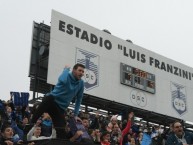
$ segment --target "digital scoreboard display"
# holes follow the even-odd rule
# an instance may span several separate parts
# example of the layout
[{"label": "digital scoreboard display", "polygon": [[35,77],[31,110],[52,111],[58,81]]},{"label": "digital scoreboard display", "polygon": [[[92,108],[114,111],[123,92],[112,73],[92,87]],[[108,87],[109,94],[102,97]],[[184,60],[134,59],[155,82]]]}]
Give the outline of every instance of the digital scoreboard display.
[{"label": "digital scoreboard display", "polygon": [[155,75],[142,70],[125,64],[121,63],[120,66],[120,70],[121,78],[120,76],[121,81],[121,85],[122,84],[133,87],[139,89],[155,94]]}]

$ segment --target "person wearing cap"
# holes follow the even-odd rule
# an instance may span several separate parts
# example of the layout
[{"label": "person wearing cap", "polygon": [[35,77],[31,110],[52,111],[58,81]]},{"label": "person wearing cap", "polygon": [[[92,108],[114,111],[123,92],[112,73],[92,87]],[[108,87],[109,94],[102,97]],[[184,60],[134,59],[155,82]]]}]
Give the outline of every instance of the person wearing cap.
[{"label": "person wearing cap", "polygon": [[170,134],[167,139],[166,144],[167,145],[193,145],[193,133],[189,132],[183,130],[183,126],[182,125],[179,121],[175,121],[172,125],[172,127],[173,133]]},{"label": "person wearing cap", "polygon": [[113,115],[110,120],[110,122],[107,127],[107,131],[109,132],[113,132],[112,131],[113,126],[117,124],[117,119],[118,115]]}]

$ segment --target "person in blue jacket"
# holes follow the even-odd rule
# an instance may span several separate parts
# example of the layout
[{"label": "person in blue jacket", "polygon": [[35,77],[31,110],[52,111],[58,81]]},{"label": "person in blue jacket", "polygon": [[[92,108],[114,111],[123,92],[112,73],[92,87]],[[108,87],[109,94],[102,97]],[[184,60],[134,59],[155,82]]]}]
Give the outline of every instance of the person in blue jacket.
[{"label": "person in blue jacket", "polygon": [[141,145],[151,145],[152,141],[151,136],[151,129],[149,128],[145,129],[144,128],[143,136],[142,140]]},{"label": "person in blue jacket", "polygon": [[79,120],[78,115],[80,106],[82,101],[84,89],[84,81],[81,79],[84,74],[84,72],[85,66],[81,64],[78,63],[74,65],[72,72],[70,72],[70,67],[66,65],[61,75],[59,76],[58,81],[54,88],[50,93],[46,94],[44,98],[39,106],[33,115],[32,119],[32,123],[36,124],[36,122],[44,112],[48,113],[51,117],[53,122],[53,124],[56,130],[57,138],[60,138],[65,139],[66,137],[65,127],[66,123],[64,113],[67,108],[75,96],[75,105],[74,114],[75,120]]},{"label": "person in blue jacket", "polygon": [[179,121],[175,121],[172,125],[173,133],[170,134],[167,139],[166,144],[167,145],[193,145],[193,133],[189,132],[183,130],[183,126],[182,125]]}]

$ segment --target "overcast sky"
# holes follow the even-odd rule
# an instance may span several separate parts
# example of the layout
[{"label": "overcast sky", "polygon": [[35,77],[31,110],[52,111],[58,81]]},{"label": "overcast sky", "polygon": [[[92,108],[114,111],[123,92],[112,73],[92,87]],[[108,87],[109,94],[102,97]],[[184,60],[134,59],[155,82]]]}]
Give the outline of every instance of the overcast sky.
[{"label": "overcast sky", "polygon": [[9,91],[29,92],[30,80],[28,76],[32,33],[32,25],[33,21],[40,22],[50,25],[51,17],[51,10],[53,9],[69,16],[101,30],[104,29],[108,29],[113,35],[125,40],[128,39],[132,40],[135,44],[174,60],[184,64],[193,68],[193,61],[192,59],[193,55],[191,50],[193,46],[193,0],[110,0],[30,0],[0,0],[0,60],[0,98],[4,100],[9,100]]}]

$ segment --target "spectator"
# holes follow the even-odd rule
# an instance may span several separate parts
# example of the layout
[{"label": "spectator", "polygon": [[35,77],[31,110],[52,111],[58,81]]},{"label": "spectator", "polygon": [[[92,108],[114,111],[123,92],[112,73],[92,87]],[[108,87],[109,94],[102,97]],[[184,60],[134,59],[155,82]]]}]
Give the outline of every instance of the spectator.
[{"label": "spectator", "polygon": [[29,107],[30,106],[23,106],[21,110],[22,114],[22,118],[25,117],[30,118],[31,114]]},{"label": "spectator", "polygon": [[169,145],[186,145],[193,144],[193,134],[189,132],[184,131],[183,128],[182,124],[178,121],[175,121],[172,126],[173,129],[173,133],[170,134],[167,139],[166,144]]},{"label": "spectator", "polygon": [[29,119],[27,117],[23,117],[22,122],[19,124],[18,125],[19,128],[23,130],[28,123],[29,125]]},{"label": "spectator", "polygon": [[131,127],[131,121],[134,115],[134,113],[132,112],[130,113],[129,113],[128,117],[128,121],[126,126],[122,132],[122,136],[120,140],[120,145],[121,145],[124,144],[123,145],[126,143],[123,143],[123,140],[124,136],[128,133]]},{"label": "spectator", "polygon": [[117,119],[118,115],[113,115],[110,120],[110,122],[107,127],[107,131],[110,132],[111,132],[114,125],[117,124]]},{"label": "spectator", "polygon": [[143,137],[143,133],[141,131],[138,135],[137,141],[139,145],[141,145]]},{"label": "spectator", "polygon": [[151,135],[152,141],[151,145],[162,145],[163,139],[162,135],[161,135],[163,132],[161,128],[159,127],[161,126],[154,126],[152,127],[152,131]]},{"label": "spectator", "polygon": [[1,128],[1,137],[2,135],[1,140],[0,144],[2,145],[5,144],[11,144],[12,143],[13,145],[13,134],[14,136],[13,130],[10,125],[11,124],[5,123],[4,123]]},{"label": "spectator", "polygon": [[87,118],[82,118],[82,122],[76,122],[74,118],[71,118],[69,121],[70,130],[69,135],[70,135],[69,137],[71,142],[76,142],[74,141],[78,142],[91,143],[93,143],[92,140],[91,136],[88,134],[89,122]]},{"label": "spectator", "polygon": [[12,128],[14,132],[14,137],[13,135],[14,142],[18,142],[19,140],[23,140],[24,134],[22,130],[18,127],[15,121],[14,120],[11,124],[11,128]]},{"label": "spectator", "polygon": [[27,129],[29,124],[29,119],[26,117],[24,117],[22,121],[22,122],[17,124],[18,128],[22,130],[24,135],[23,138],[24,141],[27,141],[27,134],[29,130]]},{"label": "spectator", "polygon": [[111,139],[111,145],[119,145],[121,138],[122,138],[122,134],[118,124],[116,123],[112,128],[111,137],[110,141]]},{"label": "spectator", "polygon": [[[10,124],[8,123],[4,123],[1,128],[1,135],[0,144],[3,145],[11,145],[15,144],[13,145],[21,144],[24,142],[21,140],[17,140],[15,139],[13,130]],[[33,143],[29,143],[28,145],[32,145],[35,143],[31,142]]]},{"label": "spectator", "polygon": [[132,137],[130,138],[130,142],[129,142],[124,145],[136,145],[135,139],[136,138]]},{"label": "spectator", "polygon": [[6,112],[5,112],[7,116],[7,119],[9,123],[12,123],[12,121],[15,121],[16,117],[16,115],[14,111],[12,111],[12,108],[8,106],[6,108]]},{"label": "spectator", "polygon": [[143,137],[141,143],[141,145],[151,145],[152,140],[151,139],[151,129],[149,128],[145,129],[144,128]]},{"label": "spectator", "polygon": [[91,129],[89,130],[91,138],[95,144],[99,144],[100,142],[100,138],[101,134],[99,130],[100,129],[94,129],[96,130]]},{"label": "spectator", "polygon": [[93,129],[99,129],[99,113],[97,112],[94,117],[90,125],[90,128]]},{"label": "spectator", "polygon": [[32,129],[28,132],[27,136],[27,140],[29,141],[33,140],[37,140],[48,139],[55,138],[56,134],[55,136],[55,132],[54,128],[52,131],[52,135],[48,137],[44,136],[40,136],[41,134],[41,128],[40,123],[41,125],[41,120],[38,120],[36,124],[35,124],[33,128],[32,126]]},{"label": "spectator", "polygon": [[51,136],[52,132],[52,126],[53,126],[51,117],[50,116],[48,113],[43,113],[41,120],[42,120],[41,125],[41,136],[46,136],[47,137]]},{"label": "spectator", "polygon": [[110,133],[108,131],[104,131],[106,132],[103,132],[100,139],[101,141],[101,145],[110,145]]},{"label": "spectator", "polygon": [[80,119],[82,119],[82,123],[84,127],[86,130],[87,131],[88,131],[90,124],[89,123],[89,119],[84,117],[82,118]]}]

